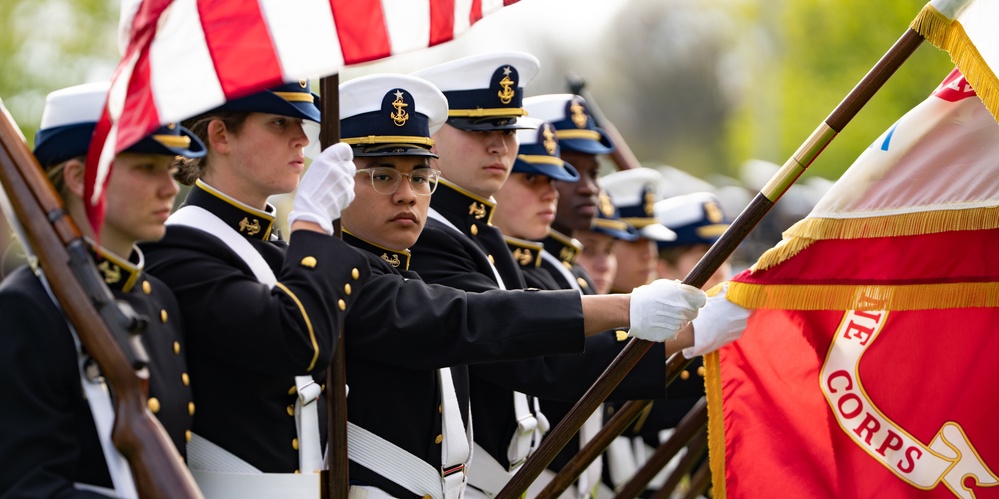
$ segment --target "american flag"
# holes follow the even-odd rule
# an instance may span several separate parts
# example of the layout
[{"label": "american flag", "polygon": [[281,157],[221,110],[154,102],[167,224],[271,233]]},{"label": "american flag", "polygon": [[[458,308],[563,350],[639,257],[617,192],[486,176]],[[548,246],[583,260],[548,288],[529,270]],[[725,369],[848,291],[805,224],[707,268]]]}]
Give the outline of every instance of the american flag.
[{"label": "american flag", "polygon": [[91,224],[98,229],[103,221],[103,191],[114,155],[130,146],[163,124],[180,121],[232,100],[282,83],[318,75],[336,74],[344,67],[439,44],[457,37],[486,15],[518,0],[147,0],[126,2],[123,11],[122,30],[127,34],[128,44],[113,76],[106,107],[94,135],[87,161],[85,197]]}]

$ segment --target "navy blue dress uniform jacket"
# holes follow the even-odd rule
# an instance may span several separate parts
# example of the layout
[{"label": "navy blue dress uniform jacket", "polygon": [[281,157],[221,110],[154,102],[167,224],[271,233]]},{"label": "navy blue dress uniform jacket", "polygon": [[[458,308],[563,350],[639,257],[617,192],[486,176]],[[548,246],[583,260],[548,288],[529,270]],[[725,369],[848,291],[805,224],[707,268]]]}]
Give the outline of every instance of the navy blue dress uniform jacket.
[{"label": "navy blue dress uniform jacket", "polygon": [[[40,280],[26,267],[21,267],[0,283],[0,386],[0,497],[42,497],[77,498],[106,497],[97,493],[73,489],[74,482],[109,488],[113,487],[90,408],[83,394],[76,347],[64,317],[45,290]],[[151,408],[182,456],[185,452],[186,433],[191,428],[192,397],[184,355],[185,345],[182,333],[180,312],[174,297],[162,282],[131,267],[107,263],[104,275],[116,299],[128,302],[138,314],[146,317],[148,326],[140,336],[149,358]]]},{"label": "navy blue dress uniform jacket", "polygon": [[[468,415],[469,390],[466,364],[549,354],[576,353],[582,351],[584,338],[581,304],[577,293],[541,293],[529,291],[492,291],[481,293],[468,293],[453,288],[424,283],[417,274],[408,270],[411,255],[382,248],[345,232],[343,240],[363,251],[368,258],[372,274],[347,317],[344,330],[348,387],[348,419],[426,461],[437,469],[441,468],[441,444],[435,440],[441,432],[440,393],[437,369],[450,366],[463,419]],[[396,497],[418,497],[370,470],[351,462],[349,473],[352,482],[375,486]]]},{"label": "navy blue dress uniform jacket", "polygon": [[[174,292],[181,308],[189,344],[188,360],[197,408],[192,431],[232,453],[265,473],[293,473],[298,467],[297,435],[293,408],[296,398],[294,376],[308,374],[322,384],[345,312],[358,295],[370,271],[365,258],[340,239],[313,231],[294,231],[288,244],[271,238],[273,214],[250,209],[219,193],[211,192],[197,185],[192,189],[184,203],[207,209],[244,236],[266,261],[279,283],[272,288],[261,285],[242,258],[215,236],[187,226],[169,225],[164,239],[145,246],[149,271],[163,280]],[[325,443],[325,398],[319,400],[320,432]]]},{"label": "navy blue dress uniform jacket", "polygon": [[[491,258],[508,289],[525,287],[524,276],[499,230],[489,223],[494,204],[443,181],[432,198],[431,205],[462,233],[431,219],[411,251],[414,258],[411,266],[425,281],[474,292],[480,292],[498,288],[488,263]],[[507,449],[516,428],[512,391],[519,391],[532,396],[574,402],[585,392],[614,356],[589,345],[597,336],[587,337],[584,354],[537,357],[520,361],[477,364],[469,367],[475,440],[503,466],[508,466]],[[665,396],[665,355],[663,349],[657,349],[662,353],[647,355],[612,395],[624,399],[661,397]],[[493,314],[492,320],[499,321],[507,320],[500,314]]]}]

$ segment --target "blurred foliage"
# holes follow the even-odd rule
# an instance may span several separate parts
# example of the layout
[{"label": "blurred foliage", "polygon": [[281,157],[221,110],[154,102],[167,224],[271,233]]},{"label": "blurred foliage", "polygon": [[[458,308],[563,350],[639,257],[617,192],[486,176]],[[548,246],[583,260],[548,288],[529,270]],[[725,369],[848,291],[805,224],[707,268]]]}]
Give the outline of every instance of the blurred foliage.
[{"label": "blurred foliage", "polygon": [[0,68],[0,97],[25,134],[29,144],[33,144],[33,136],[41,117],[45,96],[53,90],[86,82],[109,78],[118,57],[116,34],[120,3],[116,0],[5,0],[0,3]]},{"label": "blurred foliage", "polygon": [[[640,159],[652,166],[666,163],[704,178],[712,173],[738,175],[740,164],[754,158],[782,164],[850,91],[907,28],[924,4],[921,0],[885,0],[875,3],[859,0],[634,0],[612,24],[617,36],[608,36],[604,56],[607,63],[591,87],[611,121],[616,124]],[[805,173],[836,179],[871,142],[904,113],[927,96],[952,68],[948,55],[925,43]]]}]

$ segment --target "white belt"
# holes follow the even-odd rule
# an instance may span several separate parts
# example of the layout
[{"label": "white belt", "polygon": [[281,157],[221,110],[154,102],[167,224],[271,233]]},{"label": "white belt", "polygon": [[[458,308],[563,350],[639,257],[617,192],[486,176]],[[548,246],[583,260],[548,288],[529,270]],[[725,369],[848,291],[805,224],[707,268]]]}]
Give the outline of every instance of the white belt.
[{"label": "white belt", "polygon": [[347,498],[350,499],[396,499],[395,497],[378,488],[367,486],[350,486]]},{"label": "white belt", "polygon": [[485,493],[486,496],[491,497],[497,494],[507,483],[514,474],[496,460],[484,449],[476,443],[474,446],[474,458],[469,466],[468,473],[469,484]]},{"label": "white belt", "polygon": [[513,471],[519,468],[540,444],[542,438],[550,428],[550,424],[541,412],[539,401],[535,398],[533,402],[533,411],[527,396],[519,392],[513,392],[514,415],[517,426],[508,448],[507,459],[510,464],[508,470]]},{"label": "white belt", "polygon": [[299,446],[299,468],[304,473],[323,470],[325,466],[321,451],[321,439],[319,431],[318,404],[319,397],[322,392],[321,386],[313,380],[312,376],[295,376],[296,386],[298,396],[296,400],[294,410]]},{"label": "white belt", "polygon": [[630,437],[618,436],[611,443],[607,450],[608,464],[611,481],[615,487],[619,487],[626,483],[636,472],[639,467],[632,447]]},{"label": "white belt", "polygon": [[187,446],[189,467],[194,478],[206,499],[226,499],[236,497],[254,499],[282,499],[287,497],[306,498],[319,498],[321,493],[320,473],[287,474],[283,473],[262,473],[255,467],[219,446],[193,433],[191,440]]},{"label": "white belt", "polygon": [[[597,488],[601,481],[603,463],[602,458],[599,454],[594,460],[583,472],[579,477],[576,483],[579,497],[593,497]],[[598,408],[583,424],[579,431],[580,449],[584,448],[586,444],[598,434],[603,424],[603,406],[601,403]]]},{"label": "white belt", "polygon": [[[385,478],[418,495],[427,495],[434,499],[458,499],[465,480],[465,465],[461,464],[450,468],[437,469],[425,461],[375,434],[355,424],[348,421],[348,451],[350,460],[376,472]],[[445,492],[452,494],[455,490],[457,494],[445,496]]]}]

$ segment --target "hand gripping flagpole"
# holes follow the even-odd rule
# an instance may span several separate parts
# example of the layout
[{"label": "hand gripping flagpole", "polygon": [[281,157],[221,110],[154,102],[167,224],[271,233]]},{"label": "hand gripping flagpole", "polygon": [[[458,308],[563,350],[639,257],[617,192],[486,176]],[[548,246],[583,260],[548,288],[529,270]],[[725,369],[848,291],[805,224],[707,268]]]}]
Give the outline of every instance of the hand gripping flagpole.
[{"label": "hand gripping flagpole", "polygon": [[[796,180],[919,46],[925,39],[910,27],[832,112],[815,130],[762,189],[684,279],[683,283],[700,288],[730,255]],[[496,497],[500,499],[515,499],[521,496],[578,430],[584,421],[607,397],[651,346],[652,342],[632,338],[625,347],[566,416],[546,437],[540,446]],[[671,381],[690,363],[678,351],[667,362],[667,379]],[[540,499],[557,496],[550,494],[540,494]]]},{"label": "hand gripping flagpole", "polygon": [[[325,499],[347,498],[349,490],[347,443],[347,404],[344,336],[342,322],[337,327],[338,335],[332,360],[327,372],[326,380],[327,392],[327,470],[321,475],[324,477],[322,489]],[[340,137],[339,118],[339,74],[334,74],[320,79],[321,106],[320,141],[322,150],[338,142]],[[338,219],[334,223],[334,235],[340,237],[340,223]]]}]

